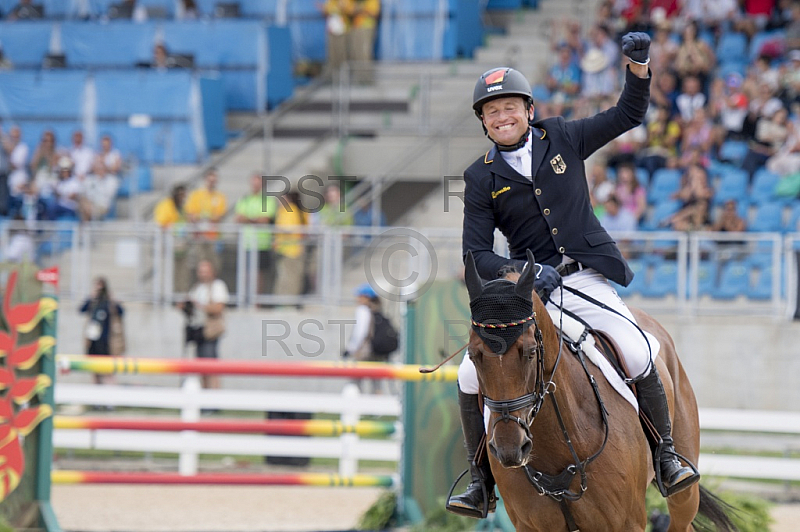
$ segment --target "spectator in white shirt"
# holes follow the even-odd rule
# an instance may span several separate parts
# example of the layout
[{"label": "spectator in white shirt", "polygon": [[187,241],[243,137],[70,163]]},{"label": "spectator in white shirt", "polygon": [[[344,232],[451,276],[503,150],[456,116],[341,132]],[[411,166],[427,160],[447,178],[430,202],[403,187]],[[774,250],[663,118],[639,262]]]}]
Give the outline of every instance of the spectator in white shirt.
[{"label": "spectator in white shirt", "polygon": [[98,155],[102,160],[106,168],[106,172],[115,176],[119,176],[121,171],[123,162],[121,154],[119,150],[113,147],[113,143],[111,137],[108,135],[103,135],[101,139],[101,150]]},{"label": "spectator in white shirt", "polygon": [[692,119],[696,110],[705,106],[706,101],[706,97],[701,91],[702,87],[699,78],[692,76],[688,76],[683,80],[682,89],[682,93],[677,97],[676,104],[679,110],[682,119],[686,124]]},{"label": "spectator in white shirt", "polygon": [[83,133],[80,131],[75,131],[72,137],[73,143],[69,151],[69,155],[74,164],[73,173],[77,178],[82,179],[91,171],[94,162],[95,156],[94,150],[88,146],[84,144]]},{"label": "spectator in white shirt", "polygon": [[118,177],[108,172],[102,158],[97,157],[91,174],[88,175],[84,182],[84,195],[80,202],[80,214],[83,221],[104,219],[108,213],[115,199],[119,185],[119,181]]},{"label": "spectator in white shirt", "polygon": [[58,168],[58,181],[55,186],[54,197],[51,201],[49,211],[49,218],[54,220],[64,216],[73,217],[77,217],[78,213],[79,202],[83,192],[83,187],[81,182],[77,177],[73,175],[73,164],[69,157],[64,156],[59,159]]},{"label": "spectator in white shirt", "polygon": [[21,131],[19,127],[13,126],[9,131],[8,137],[3,139],[4,147],[9,157],[10,172],[9,175],[9,187],[11,191],[11,195],[19,195],[20,187],[29,180],[27,169],[29,150],[27,144],[21,141]]}]

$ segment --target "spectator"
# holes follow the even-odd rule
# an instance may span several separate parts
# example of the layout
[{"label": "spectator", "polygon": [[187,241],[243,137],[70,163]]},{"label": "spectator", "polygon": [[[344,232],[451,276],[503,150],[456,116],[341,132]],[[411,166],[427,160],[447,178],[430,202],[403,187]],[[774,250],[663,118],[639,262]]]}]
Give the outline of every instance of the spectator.
[{"label": "spectator", "polygon": [[27,181],[21,188],[20,195],[16,197],[14,203],[10,206],[9,215],[12,218],[20,217],[26,221],[28,227],[33,227],[36,221],[48,219],[47,204],[37,193],[33,184]]},{"label": "spectator", "polygon": [[800,49],[800,3],[796,2],[793,2],[791,8],[791,21],[786,28],[786,45],[789,50],[795,50]]},{"label": "spectator", "polygon": [[276,209],[276,196],[264,194],[262,176],[257,171],[250,176],[250,193],[238,200],[235,207],[236,219],[237,223],[244,224],[243,235],[245,248],[249,254],[257,250],[259,272],[256,289],[257,294],[273,293],[276,269],[275,264],[276,260],[272,248],[272,232],[268,225],[275,223]]},{"label": "spectator", "polygon": [[165,45],[165,44],[159,42],[154,45],[153,54],[153,59],[150,65],[151,68],[163,71],[175,67],[174,61],[170,56]]},{"label": "spectator", "polygon": [[627,131],[609,143],[608,148],[609,153],[608,160],[608,165],[615,168],[622,164],[634,164],[638,153],[646,146],[647,136],[646,125],[642,124]]},{"label": "spectator", "polygon": [[334,80],[337,80],[342,66],[347,61],[348,55],[348,34],[350,30],[349,19],[347,12],[347,5],[350,0],[327,0],[322,8],[326,18],[326,27],[328,55],[327,60],[329,68]]},{"label": "spectator", "polygon": [[710,158],[714,147],[718,144],[722,135],[719,129],[715,129],[714,125],[708,117],[705,108],[701,107],[694,112],[692,119],[688,121],[683,130],[682,141],[681,146],[685,153],[695,149],[701,153],[704,159]]},{"label": "spectator", "polygon": [[788,111],[782,107],[774,112],[770,117],[763,117],[757,122],[755,138],[749,144],[749,149],[742,163],[742,168],[750,174],[751,179],[756,171],[765,165],[768,159],[777,153],[788,137]]},{"label": "spectator", "polygon": [[319,219],[322,224],[328,226],[349,226],[353,225],[352,214],[347,210],[338,184],[330,184],[325,189],[325,203],[319,212]]},{"label": "spectator", "polygon": [[83,187],[81,182],[73,173],[73,164],[69,157],[63,156],[59,159],[58,170],[58,181],[55,186],[54,191],[54,197],[51,199],[49,207],[49,219],[54,220],[64,217],[78,219],[78,214],[79,202],[83,193]]},{"label": "spectator", "polygon": [[677,121],[670,119],[669,109],[665,107],[658,107],[655,119],[647,125],[647,132],[648,138],[645,149],[641,153],[640,166],[645,167],[651,176],[655,171],[666,166],[668,160],[676,158],[678,153],[677,147],[681,137],[681,129]]},{"label": "spectator", "polygon": [[677,100],[679,93],[677,89],[677,80],[674,74],[669,71],[660,72],[656,77],[655,82],[651,87],[651,106],[666,107],[669,111],[669,116],[671,117],[678,113]]},{"label": "spectator", "polygon": [[779,109],[783,107],[783,103],[775,96],[773,91],[769,84],[757,82],[755,96],[750,99],[748,113],[743,123],[742,131],[743,137],[749,140],[755,138],[757,130],[757,123],[764,117],[771,117]]},{"label": "spectator", "polygon": [[623,232],[636,231],[638,226],[638,222],[634,215],[629,210],[622,208],[619,199],[614,195],[609,196],[604,205],[604,214],[599,219],[602,226],[609,232]]},{"label": "spectator", "polygon": [[[112,298],[106,279],[101,277],[96,279],[93,293],[91,297],[86,299],[80,308],[80,312],[88,315],[88,320],[84,329],[85,349],[87,355],[120,356],[125,353],[125,340],[123,320],[124,308]],[[94,374],[95,384],[102,384],[108,382],[108,378],[99,374]]]},{"label": "spectator", "polygon": [[760,82],[768,85],[773,94],[777,93],[780,83],[780,73],[778,69],[773,67],[771,58],[766,55],[760,55],[756,60],[754,64],[750,66],[749,71],[750,69],[749,75]]},{"label": "spectator", "polygon": [[[198,358],[218,358],[218,342],[225,330],[224,312],[230,298],[229,292],[225,282],[217,278],[213,264],[207,260],[201,260],[197,266],[197,283],[189,293],[188,301],[180,305],[187,317],[187,342],[194,342],[196,346],[196,353]],[[204,388],[219,388],[219,377],[215,375],[203,375],[202,379]]]},{"label": "spectator", "polygon": [[27,170],[29,151],[27,144],[21,141],[21,129],[17,126],[13,126],[9,131],[9,135],[3,138],[3,147],[6,154],[8,154],[9,171],[8,178],[8,185],[11,195],[19,195],[22,185],[30,180]]},{"label": "spectator", "polygon": [[638,181],[635,174],[635,167],[631,164],[625,164],[619,166],[617,170],[617,183],[614,195],[621,206],[621,210],[625,211],[638,222],[643,217],[647,207],[647,196],[646,189]]},{"label": "spectator", "polygon": [[680,78],[684,78],[688,76],[693,76],[699,78],[701,87],[704,86],[707,79],[716,62],[715,56],[708,44],[698,38],[698,26],[696,22],[692,21],[684,28],[683,35],[683,39],[678,51],[675,61],[675,71]]},{"label": "spectator", "polygon": [[788,129],[789,133],[784,143],[775,154],[768,159],[765,166],[770,171],[782,177],[799,172],[800,172],[800,130],[797,125],[790,122]]},{"label": "spectator", "polygon": [[663,72],[671,68],[674,63],[679,47],[677,43],[672,40],[670,33],[670,23],[666,20],[658,24],[650,50],[650,67],[653,72]]},{"label": "spectator", "polygon": [[746,230],[746,221],[737,213],[737,204],[736,200],[730,199],[725,202],[723,208],[716,221],[710,228],[711,231],[724,232],[742,232]]},{"label": "spectator", "polygon": [[743,129],[744,121],[748,113],[748,99],[742,89],[742,78],[740,74],[736,73],[731,73],[725,78],[724,83],[725,88],[723,94],[715,94],[710,102],[715,108],[726,139],[741,139],[743,135]]},{"label": "spectator", "polygon": [[119,181],[116,175],[108,173],[102,157],[95,158],[95,163],[91,174],[89,174],[84,182],[84,195],[80,203],[80,213],[82,221],[97,220],[103,220],[108,214],[115,200],[119,186]]},{"label": "spectator", "polygon": [[40,142],[33,154],[30,165],[31,176],[38,191],[43,197],[47,197],[51,195],[57,179],[54,173],[58,160],[58,156],[56,148],[56,137],[52,130],[46,130],[42,135]]},{"label": "spectator", "polygon": [[113,146],[113,142],[110,136],[106,134],[101,137],[101,150],[98,156],[102,161],[105,166],[107,173],[119,177],[121,173],[123,161],[120,151]]},{"label": "spectator", "polygon": [[577,62],[572,59],[572,54],[570,49],[564,42],[558,46],[557,58],[556,62],[549,70],[546,85],[552,98],[558,95],[562,99],[570,100],[578,95],[580,91],[580,78],[581,72]]},{"label": "spectator", "polygon": [[[276,294],[281,295],[299,295],[303,293],[305,274],[304,234],[300,232],[277,232],[274,238],[274,247],[277,257],[277,271]],[[299,196],[297,192],[292,191],[283,195],[278,203],[275,222],[276,228],[283,229],[301,227],[306,225],[305,213],[300,208]]]},{"label": "spectator", "polygon": [[[22,226],[12,225],[9,232],[10,236],[8,243],[2,254],[3,261],[13,263],[36,262],[36,256],[35,243],[28,228],[23,225]],[[14,218],[15,222],[23,223],[24,219],[21,214],[17,214]]]},{"label": "spectator", "polygon": [[348,58],[354,62],[354,81],[358,84],[370,84],[374,82],[373,59],[373,54],[376,28],[380,11],[380,0],[351,0],[350,9],[351,26]]},{"label": "spectator", "polygon": [[183,225],[186,221],[184,213],[184,206],[186,195],[186,187],[182,185],[177,185],[173,187],[170,197],[165,198],[156,205],[154,212],[154,220],[163,230],[177,225]]},{"label": "spectator", "polygon": [[710,202],[714,192],[710,187],[705,169],[699,165],[692,165],[683,176],[681,189],[673,196],[681,202],[681,209],[667,220],[672,229],[678,231],[691,231],[700,230],[709,224]]},{"label": "spectator", "polygon": [[188,258],[189,243],[186,228],[186,219],[184,210],[186,195],[186,187],[182,185],[177,185],[172,188],[170,196],[161,200],[157,205],[154,211],[154,220],[163,230],[172,229],[173,233],[173,289],[179,293],[186,293],[191,287],[191,276],[186,273],[189,271]]},{"label": "spectator", "polygon": [[177,20],[197,20],[199,17],[199,11],[195,0],[181,0],[177,2],[176,17]]},{"label": "spectator", "polygon": [[581,76],[582,83],[581,96],[585,98],[590,99],[596,103],[608,96],[615,90],[615,76],[613,68],[603,51],[597,48],[591,48],[585,55],[581,61],[580,65],[582,73]]},{"label": "spectator", "polygon": [[605,164],[595,163],[592,167],[589,180],[590,196],[595,215],[600,218],[605,211],[605,203],[610,196],[614,193],[615,184],[608,179],[608,171]]},{"label": "spectator", "polygon": [[93,149],[84,143],[83,133],[80,131],[75,131],[72,136],[73,143],[69,151],[69,155],[73,163],[73,173],[79,180],[83,180],[91,171],[95,158],[95,154]]},{"label": "spectator", "polygon": [[680,116],[684,123],[689,123],[692,119],[696,111],[704,107],[706,102],[706,98],[702,91],[702,87],[700,79],[695,76],[688,76],[683,80],[682,87],[682,92],[676,99],[676,104],[680,113]]},{"label": "spectator", "polygon": [[192,225],[192,232],[194,239],[189,250],[189,266],[192,270],[200,260],[209,260],[217,271],[221,263],[216,247],[219,239],[217,225],[225,214],[227,207],[225,194],[217,190],[218,176],[216,168],[211,167],[205,174],[204,186],[194,190],[189,194],[185,207],[185,214],[188,220]]},{"label": "spectator", "polygon": [[20,0],[19,4],[13,7],[7,16],[7,20],[11,21],[20,20],[27,20],[42,19],[42,12],[34,6],[32,0]]}]

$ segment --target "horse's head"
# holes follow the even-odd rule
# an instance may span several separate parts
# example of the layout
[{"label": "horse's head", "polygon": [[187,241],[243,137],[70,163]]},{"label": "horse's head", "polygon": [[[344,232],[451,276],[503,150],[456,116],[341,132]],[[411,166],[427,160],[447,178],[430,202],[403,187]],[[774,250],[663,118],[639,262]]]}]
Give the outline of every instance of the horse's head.
[{"label": "horse's head", "polygon": [[528,264],[516,282],[508,279],[499,279],[484,284],[479,276],[471,253],[467,256],[465,276],[470,298],[472,329],[470,333],[469,353],[476,369],[480,388],[491,414],[487,436],[490,451],[505,468],[520,467],[526,464],[533,445],[529,425],[541,405],[544,348],[542,335],[537,323],[537,317],[547,319],[543,303],[533,291],[535,276],[533,255],[528,250]]}]

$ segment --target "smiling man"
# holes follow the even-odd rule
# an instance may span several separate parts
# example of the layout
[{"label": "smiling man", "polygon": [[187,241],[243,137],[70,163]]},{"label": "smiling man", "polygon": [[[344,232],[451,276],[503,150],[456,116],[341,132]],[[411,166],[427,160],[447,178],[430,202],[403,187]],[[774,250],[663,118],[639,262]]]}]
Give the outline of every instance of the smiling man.
[{"label": "smiling man", "polygon": [[[537,261],[535,288],[553,314],[562,307],[595,328],[609,333],[618,345],[637,386],[639,405],[659,432],[661,442],[650,441],[654,448],[663,450],[655,460],[667,495],[680,491],[698,480],[698,475],[675,458],[668,407],[661,381],[651,359],[649,341],[636,325],[635,319],[607,280],[627,286],[634,276],[617,246],[593,214],[583,161],[606,143],[642,123],[650,100],[649,37],[642,33],[629,33],[622,38],[622,51],[629,59],[625,86],[615,107],[583,120],[566,121],[560,117],[533,122],[534,108],[529,81],[519,72],[510,68],[497,68],[484,73],[476,83],[473,95],[473,109],[494,146],[465,171],[464,212],[462,246],[464,257],[471,251],[479,274],[486,280],[495,280],[515,269],[521,272],[526,263],[526,250],[530,249]],[[478,382],[470,357],[466,355],[459,369],[459,403],[472,481],[464,494],[449,498],[447,510],[472,517],[483,517],[494,508],[494,483],[487,461],[476,465],[473,461],[484,432],[483,414],[478,405]],[[494,254],[494,230],[498,228],[509,242],[510,259]],[[492,348],[498,354],[503,354],[523,331],[520,325],[514,336]],[[574,289],[594,301],[587,300],[569,289]],[[564,291],[553,292],[563,281]]]}]

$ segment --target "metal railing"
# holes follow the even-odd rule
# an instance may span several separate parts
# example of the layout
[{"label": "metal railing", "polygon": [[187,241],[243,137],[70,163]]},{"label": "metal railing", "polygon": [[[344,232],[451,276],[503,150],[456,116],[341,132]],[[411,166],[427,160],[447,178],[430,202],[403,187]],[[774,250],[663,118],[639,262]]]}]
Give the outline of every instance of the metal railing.
[{"label": "metal railing", "polygon": [[[401,302],[418,296],[432,281],[460,277],[463,271],[460,230],[356,227],[245,227],[234,224],[220,224],[210,234],[196,227],[164,231],[154,224],[38,222],[34,227],[19,221],[0,224],[0,262],[19,260],[22,249],[41,267],[60,266],[61,272],[60,296],[75,299],[89,295],[94,277],[106,276],[117,299],[167,305],[183,299],[195,280],[195,268],[200,259],[211,259],[231,293],[231,303],[241,307],[284,305],[338,305],[352,303],[352,287],[370,281],[384,298]],[[621,296],[646,309],[663,309],[685,315],[704,314],[724,315],[740,311],[744,303],[748,313],[784,317],[792,316],[796,305],[798,261],[800,254],[800,233],[721,233],[633,232],[614,235],[636,275],[630,287],[618,287]],[[287,282],[273,270],[282,268],[298,288],[287,293]],[[501,242],[496,250],[504,255]],[[259,241],[265,236],[273,242]],[[285,257],[300,254],[292,260]]]}]

